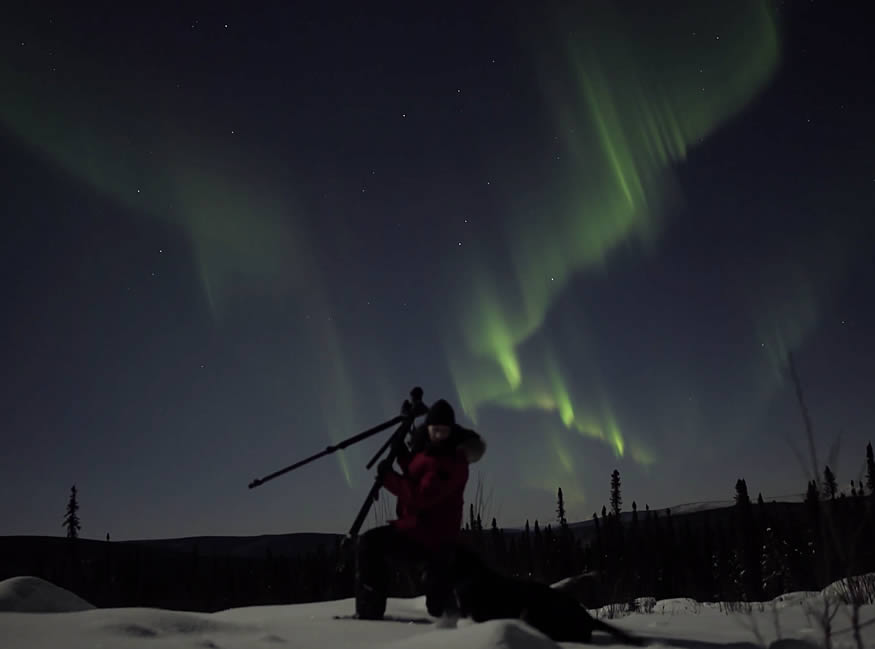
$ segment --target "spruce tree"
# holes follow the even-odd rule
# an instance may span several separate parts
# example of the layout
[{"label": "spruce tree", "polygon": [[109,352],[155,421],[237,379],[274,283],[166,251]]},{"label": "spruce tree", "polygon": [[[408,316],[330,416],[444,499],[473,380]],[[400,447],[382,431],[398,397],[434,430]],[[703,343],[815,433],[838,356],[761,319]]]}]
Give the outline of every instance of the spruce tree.
[{"label": "spruce tree", "polygon": [[767,527],[765,530],[765,539],[762,548],[762,553],[760,565],[763,592],[766,597],[771,599],[784,592],[783,587],[783,576],[778,555],[778,542],[773,528]]},{"label": "spruce tree", "polygon": [[829,466],[830,465],[826,465],[824,471],[824,495],[827,496],[831,499],[835,499],[838,490],[836,478]]},{"label": "spruce tree", "polygon": [[545,527],[543,534],[544,542],[544,571],[545,575],[550,582],[555,581],[558,577],[556,573],[557,564],[556,559],[556,555],[557,547],[556,538],[549,523]]},{"label": "spruce tree", "polygon": [[538,520],[536,519],[534,524],[533,533],[533,572],[537,578],[543,578],[544,555],[545,551],[543,539]]},{"label": "spruce tree", "polygon": [[491,523],[490,535],[493,555],[498,564],[504,566],[505,562],[505,549],[501,532],[497,525],[497,521],[494,516]]},{"label": "spruce tree", "polygon": [[621,484],[619,472],[616,468],[611,475],[611,492],[610,499],[611,509],[614,515],[618,518],[620,513],[622,503],[621,490],[620,488]]},{"label": "spruce tree", "polygon": [[[807,514],[808,530],[808,540],[809,552],[813,560],[814,554],[819,554],[820,538],[820,497],[815,480],[809,480],[806,495],[804,502],[805,508]],[[813,562],[808,564],[811,566]]]},{"label": "spruce tree", "polygon": [[738,557],[742,570],[741,574],[744,578],[744,591],[747,597],[755,597],[762,587],[760,576],[760,557],[758,549],[759,545],[752,513],[752,507],[746,483],[743,478],[736,481],[736,507],[739,535]]},{"label": "spruce tree", "polygon": [[78,538],[78,534],[81,527],[78,515],[79,506],[77,498],[77,489],[75,483],[71,488],[71,493],[66,508],[66,512],[62,526],[66,527],[67,531],[66,536],[73,539]]},{"label": "spruce tree", "polygon": [[700,594],[705,601],[709,601],[715,598],[714,565],[717,559],[714,551],[709,511],[705,510],[703,514],[703,557],[704,561],[701,567],[699,586],[700,586]]},{"label": "spruce tree", "polygon": [[867,485],[871,494],[875,495],[875,457],[873,457],[873,448],[871,442],[867,444],[866,451],[867,479]]},{"label": "spruce tree", "polygon": [[571,574],[575,570],[574,559],[574,539],[567,521],[563,493],[559,487],[557,497],[557,515],[559,523],[559,544],[560,566],[561,572],[565,575]]},{"label": "spruce tree", "polygon": [[640,592],[641,586],[641,577],[639,565],[641,558],[641,539],[639,527],[639,520],[638,516],[637,503],[633,500],[631,522],[628,540],[626,547],[627,566],[632,575],[634,588],[636,592]]},{"label": "spruce tree", "polygon": [[532,539],[530,529],[529,521],[527,518],[525,526],[523,541],[523,551],[525,562],[526,575],[531,576],[534,571],[534,565],[532,545]]},{"label": "spruce tree", "polygon": [[676,569],[677,541],[672,517],[670,508],[665,509],[665,518],[664,541],[662,551],[663,565],[663,586],[670,597],[676,595],[677,574]]},{"label": "spruce tree", "polygon": [[736,491],[735,500],[737,505],[744,507],[750,505],[750,500],[747,487],[746,482],[742,477],[736,481]]},{"label": "spruce tree", "polygon": [[809,509],[817,510],[817,504],[819,501],[819,497],[815,481],[812,480],[808,482],[806,497],[804,502],[805,502]]},{"label": "spruce tree", "polygon": [[594,560],[591,569],[598,570],[602,570],[604,566],[603,555],[603,545],[601,526],[598,515],[595,511],[593,517],[595,532],[595,540],[593,552],[594,554]]},{"label": "spruce tree", "polygon": [[522,573],[522,561],[519,552],[519,545],[515,536],[508,536],[508,540],[506,545],[507,553],[507,563],[511,576],[520,577]]},{"label": "spruce tree", "polygon": [[565,508],[563,495],[561,487],[558,490],[557,519],[561,527],[563,527],[567,524]]}]

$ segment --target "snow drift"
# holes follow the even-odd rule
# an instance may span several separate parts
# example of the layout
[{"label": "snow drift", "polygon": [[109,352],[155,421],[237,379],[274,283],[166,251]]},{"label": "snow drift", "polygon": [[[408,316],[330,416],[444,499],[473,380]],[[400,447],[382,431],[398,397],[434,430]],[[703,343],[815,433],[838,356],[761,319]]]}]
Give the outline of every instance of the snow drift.
[{"label": "snow drift", "polygon": [[60,612],[73,612],[94,609],[93,605],[71,592],[37,577],[27,576],[22,576],[0,581],[0,612],[24,612],[37,613]]},{"label": "snow drift", "polygon": [[[158,649],[162,647],[189,647],[204,649],[225,649],[290,646],[299,649],[445,649],[450,646],[471,649],[554,649],[577,646],[567,642],[559,645],[519,620],[497,620],[478,624],[464,619],[446,629],[434,622],[420,623],[426,615],[424,597],[405,599],[389,598],[387,613],[394,621],[361,621],[334,617],[351,615],[355,605],[351,599],[305,604],[243,607],[208,614],[145,608],[97,609],[74,594],[34,577],[20,577],[0,582],[0,634],[3,649],[92,649],[103,646],[118,649]],[[649,613],[628,613],[612,621],[620,628],[648,641],[653,649],[812,649],[822,644],[822,633],[807,607],[823,593],[794,593],[775,601],[776,607],[762,606],[745,613],[732,613],[719,604],[705,604],[683,598],[648,602]],[[833,649],[857,649],[847,618],[840,614],[834,619],[832,642]],[[861,611],[862,646],[875,648],[875,604],[866,604]],[[620,649],[624,645],[596,632],[591,646]]]}]

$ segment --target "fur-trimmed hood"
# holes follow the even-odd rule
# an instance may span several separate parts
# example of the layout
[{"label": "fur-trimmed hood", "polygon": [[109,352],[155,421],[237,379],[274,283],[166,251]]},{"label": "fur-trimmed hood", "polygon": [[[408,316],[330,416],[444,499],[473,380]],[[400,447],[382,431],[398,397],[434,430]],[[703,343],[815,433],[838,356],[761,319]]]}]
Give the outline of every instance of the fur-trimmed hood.
[{"label": "fur-trimmed hood", "polygon": [[459,443],[457,447],[463,450],[469,464],[473,464],[479,461],[485,453],[486,447],[485,441],[475,431],[470,431],[471,435],[465,436]]},{"label": "fur-trimmed hood", "polygon": [[[476,432],[456,424],[449,439],[452,446],[463,451],[469,464],[477,463],[484,455],[486,448],[486,444],[482,437]],[[414,454],[423,450],[428,446],[428,431],[426,425],[421,425],[415,429],[411,437],[410,453]]]}]

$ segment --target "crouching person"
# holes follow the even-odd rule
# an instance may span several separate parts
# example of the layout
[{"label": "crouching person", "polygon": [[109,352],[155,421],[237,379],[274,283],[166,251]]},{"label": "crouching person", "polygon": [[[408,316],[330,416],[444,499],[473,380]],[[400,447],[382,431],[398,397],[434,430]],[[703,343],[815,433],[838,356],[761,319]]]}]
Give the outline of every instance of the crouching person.
[{"label": "crouching person", "polygon": [[469,463],[478,461],[485,451],[485,444],[478,434],[456,424],[454,412],[448,401],[438,400],[430,409],[424,426],[413,434],[412,449],[399,449],[397,460],[402,473],[398,474],[388,462],[382,461],[378,468],[383,480],[383,487],[397,497],[397,520],[370,530],[359,537],[356,558],[356,615],[362,619],[382,619],[385,612],[390,576],[390,563],[398,561],[411,565],[424,567],[426,572],[426,601],[429,614],[438,617],[454,609],[454,557],[463,518],[464,506],[463,494],[469,475]]}]

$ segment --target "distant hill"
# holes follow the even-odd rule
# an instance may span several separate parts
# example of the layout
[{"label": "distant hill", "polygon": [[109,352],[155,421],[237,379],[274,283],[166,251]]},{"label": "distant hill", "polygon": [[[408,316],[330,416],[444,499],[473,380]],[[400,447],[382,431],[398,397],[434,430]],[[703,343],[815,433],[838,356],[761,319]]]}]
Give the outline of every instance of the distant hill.
[{"label": "distant hill", "polygon": [[[264,558],[268,553],[277,558],[293,558],[312,553],[323,547],[326,551],[331,550],[344,536],[336,533],[300,533],[248,536],[209,536],[121,541],[110,542],[117,551],[142,549],[159,554],[197,553],[202,557],[243,558]],[[67,550],[67,539],[63,537],[23,536],[0,536],[0,575],[4,565],[19,565],[28,558]],[[712,519],[718,522],[726,518],[734,503],[730,500],[687,503],[664,509],[650,510],[662,518],[670,508],[674,520],[689,517],[692,525],[700,521],[704,512],[713,512]],[[766,498],[766,506],[790,514],[802,511],[803,494],[782,496],[781,500]],[[589,519],[568,524],[575,536],[585,544],[594,532],[594,521]],[[103,553],[107,545],[105,540],[78,539],[79,550],[86,555]],[[624,523],[631,523],[632,511],[623,511],[620,516]],[[524,528],[504,528],[505,533],[513,535],[522,533]],[[555,527],[556,520],[541,521],[542,528],[548,523]],[[639,520],[643,520],[646,512],[639,510]]]},{"label": "distant hill", "polygon": [[[338,594],[343,583],[336,577],[336,548],[340,535],[307,533],[245,537],[196,537],[176,539],[117,541],[40,536],[0,536],[0,581],[23,577],[37,577],[76,593],[97,607],[145,606],[183,610],[215,611],[235,606],[262,603],[317,601]],[[30,583],[10,581],[16,589],[11,600],[19,601],[21,588]]]},{"label": "distant hill", "polygon": [[[146,552],[151,555],[191,554],[196,551],[200,557],[243,558],[264,558],[268,553],[277,558],[294,558],[314,552],[321,546],[327,551],[333,549],[342,535],[323,533],[292,533],[276,535],[264,535],[247,537],[213,536],[122,541],[105,541],[81,538],[76,541],[78,555],[84,559],[103,557],[109,545],[114,553],[123,555]],[[3,567],[38,561],[44,556],[61,555],[69,550],[69,541],[65,537],[35,536],[0,536],[0,576],[4,573]],[[4,576],[14,576],[22,572],[14,572]]]},{"label": "distant hill", "polygon": [[[708,517],[712,524],[733,524],[732,514],[735,503],[733,499],[724,501],[705,501],[686,503],[663,509],[651,509],[651,515],[664,519],[670,511],[673,520],[683,524],[688,521],[692,528],[698,529]],[[791,518],[804,517],[804,494],[791,494],[772,498],[764,498],[764,507],[770,512],[778,512],[782,515]],[[595,533],[595,524],[592,518],[586,520],[568,523],[573,535],[585,545],[589,542]],[[620,512],[620,518],[624,525],[631,523],[633,517],[632,510]],[[515,535],[524,533],[524,527],[504,528],[505,534]],[[538,521],[542,530],[548,523],[555,529],[558,524],[555,519]],[[647,512],[639,508],[638,513],[639,521],[643,522]],[[754,500],[752,510],[756,513],[759,507]],[[601,520],[601,513],[599,509],[599,517]],[[533,519],[530,525],[534,525]]]},{"label": "distant hill", "polygon": [[[216,611],[236,606],[311,601],[348,597],[352,591],[352,570],[340,570],[335,548],[343,536],[314,532],[250,536],[215,536],[117,541],[41,536],[0,536],[0,581],[26,576],[37,577],[77,593],[96,607],[148,606],[184,610]],[[712,537],[730,537],[738,523],[737,509],[728,502],[683,504],[672,509],[671,519],[681,538],[697,538],[707,526]],[[785,529],[804,529],[807,507],[801,502],[767,502],[762,506],[752,505],[754,519],[774,522]],[[595,526],[593,519],[571,523],[571,531],[584,548],[594,540]],[[662,535],[668,511],[658,509],[650,514],[663,522],[655,527],[647,526],[647,512],[639,512],[639,533]],[[520,536],[522,529],[503,529],[506,537]],[[631,523],[631,512],[621,513],[625,524]],[[548,522],[556,529],[555,521],[542,521],[542,530]]]},{"label": "distant hill", "polygon": [[269,552],[275,557],[294,557],[313,552],[322,546],[327,550],[332,549],[343,535],[324,533],[290,533],[284,534],[249,536],[207,536],[166,539],[124,541],[119,544],[135,544],[161,550],[190,553],[196,548],[201,557],[230,557],[263,558]]}]

